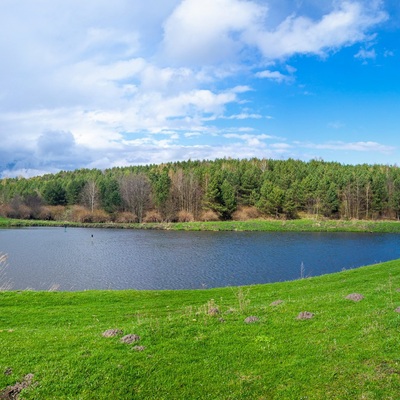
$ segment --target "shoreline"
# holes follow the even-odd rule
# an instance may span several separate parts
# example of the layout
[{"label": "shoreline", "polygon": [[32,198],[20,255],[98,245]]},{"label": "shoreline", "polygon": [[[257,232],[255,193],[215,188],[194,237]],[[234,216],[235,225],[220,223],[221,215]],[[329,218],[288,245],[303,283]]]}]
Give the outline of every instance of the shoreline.
[{"label": "shoreline", "polygon": [[311,219],[307,218],[291,220],[260,220],[262,219],[243,221],[224,221],[202,222],[150,223],[82,223],[63,221],[18,220],[14,219],[0,218],[0,228],[29,227],[79,227],[92,228],[115,229],[142,229],[165,230],[188,231],[239,231],[282,232],[357,232],[380,233],[400,233],[400,221],[395,221],[352,220],[329,220]]}]

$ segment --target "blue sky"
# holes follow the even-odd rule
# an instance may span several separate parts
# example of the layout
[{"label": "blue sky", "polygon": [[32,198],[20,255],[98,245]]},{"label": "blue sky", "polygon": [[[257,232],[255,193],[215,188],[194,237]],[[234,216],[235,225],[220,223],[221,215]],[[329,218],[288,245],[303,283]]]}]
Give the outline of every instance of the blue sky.
[{"label": "blue sky", "polygon": [[84,0],[39,0],[32,2],[17,0],[2,0],[0,6],[0,177],[31,176],[80,168],[101,168],[192,159],[262,157],[280,159],[292,158],[306,160],[317,158],[349,164],[365,163],[397,164],[400,156],[400,52],[400,5],[397,0],[201,0]]}]

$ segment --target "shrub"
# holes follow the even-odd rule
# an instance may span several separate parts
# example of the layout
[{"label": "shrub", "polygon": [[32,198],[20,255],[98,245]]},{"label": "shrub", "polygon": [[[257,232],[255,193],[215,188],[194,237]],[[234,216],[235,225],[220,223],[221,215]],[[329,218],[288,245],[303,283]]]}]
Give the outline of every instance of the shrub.
[{"label": "shrub", "polygon": [[30,207],[27,206],[23,204],[22,204],[17,207],[12,207],[9,212],[8,215],[9,218],[22,219],[30,219],[32,213]]},{"label": "shrub", "polygon": [[109,214],[107,213],[103,210],[97,209],[92,212],[91,215],[92,222],[99,223],[110,222],[111,219]]},{"label": "shrub", "polygon": [[245,221],[247,220],[259,218],[261,215],[259,211],[254,207],[241,207],[232,214],[232,219],[238,221]]},{"label": "shrub", "polygon": [[84,223],[88,223],[92,222],[92,217],[91,212],[87,209],[85,207],[76,205],[71,208],[69,218],[74,222]]},{"label": "shrub", "polygon": [[135,223],[138,221],[138,217],[134,213],[130,212],[121,212],[116,215],[115,222],[120,223]]},{"label": "shrub", "polygon": [[39,212],[37,216],[39,220],[54,220],[54,216],[53,214],[50,206],[44,206],[42,207],[41,207]]},{"label": "shrub", "polygon": [[49,217],[48,219],[56,221],[61,221],[66,219],[66,208],[63,206],[60,205],[56,206],[48,206],[42,207],[42,211],[44,208],[44,213],[49,213]]},{"label": "shrub", "polygon": [[152,211],[147,212],[144,218],[143,217],[143,222],[148,223],[159,223],[163,221],[163,219],[161,215],[158,211],[154,210],[150,210]]},{"label": "shrub", "polygon": [[32,212],[31,208],[25,205],[21,205],[19,209],[20,218],[24,219],[28,219],[32,218]]},{"label": "shrub", "polygon": [[177,216],[178,222],[192,222],[194,221],[194,217],[192,213],[188,211],[184,210],[182,210],[178,212]]},{"label": "shrub", "polygon": [[0,216],[5,217],[10,217],[11,211],[12,213],[12,208],[7,204],[3,204],[1,205],[0,206]]},{"label": "shrub", "polygon": [[200,220],[205,222],[212,221],[218,221],[219,219],[219,217],[217,213],[211,210],[207,210],[203,212],[200,217]]}]

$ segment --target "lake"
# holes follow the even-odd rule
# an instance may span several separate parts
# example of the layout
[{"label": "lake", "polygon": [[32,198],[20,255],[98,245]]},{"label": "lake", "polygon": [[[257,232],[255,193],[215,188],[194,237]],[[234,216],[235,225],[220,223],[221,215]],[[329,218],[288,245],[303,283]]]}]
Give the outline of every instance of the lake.
[{"label": "lake", "polygon": [[16,229],[0,229],[0,253],[8,253],[8,264],[1,278],[9,280],[15,290],[25,289],[44,290],[55,288],[59,290],[72,291],[91,289],[182,289],[205,288],[254,284],[298,279],[302,276],[314,276],[400,258],[400,235],[392,234],[348,233],[231,232],[187,232],[142,230],[68,228],[20,228]]}]

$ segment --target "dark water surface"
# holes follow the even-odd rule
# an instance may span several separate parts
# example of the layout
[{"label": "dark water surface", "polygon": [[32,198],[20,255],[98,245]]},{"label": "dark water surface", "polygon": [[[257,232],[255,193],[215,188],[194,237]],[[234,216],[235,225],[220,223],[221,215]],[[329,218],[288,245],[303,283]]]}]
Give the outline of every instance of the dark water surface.
[{"label": "dark water surface", "polygon": [[24,289],[47,290],[54,284],[61,290],[73,291],[91,289],[174,289],[205,288],[263,283],[297,279],[301,276],[301,268],[303,264],[305,276],[314,276],[389,260],[400,258],[400,234],[344,233],[208,232],[187,232],[68,228],[24,228],[20,229],[0,229],[0,253],[8,253],[8,265],[5,271],[13,289]]}]

